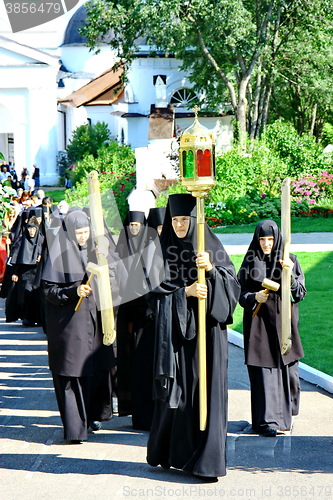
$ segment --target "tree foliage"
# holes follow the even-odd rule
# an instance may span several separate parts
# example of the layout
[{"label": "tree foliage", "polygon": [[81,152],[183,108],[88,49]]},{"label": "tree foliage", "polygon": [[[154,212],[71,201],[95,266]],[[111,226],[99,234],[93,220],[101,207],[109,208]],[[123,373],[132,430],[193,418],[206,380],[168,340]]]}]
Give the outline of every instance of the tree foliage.
[{"label": "tree foliage", "polygon": [[97,122],[95,125],[85,124],[78,127],[73,131],[72,138],[69,144],[66,148],[69,162],[75,163],[83,159],[85,155],[90,154],[95,158],[97,157],[98,151],[104,145],[108,144],[110,137],[110,131],[106,123],[102,122]]},{"label": "tree foliage", "polygon": [[[203,106],[219,112],[226,101],[230,102],[236,117],[241,141],[245,141],[246,130],[252,138],[258,136],[268,120],[270,103],[273,93],[276,97],[283,92],[289,91],[288,99],[290,106],[298,91],[299,107],[298,120],[303,120],[303,130],[313,110],[313,101],[317,104],[316,113],[320,114],[323,101],[314,95],[310,104],[306,104],[310,94],[316,94],[315,89],[320,88],[321,96],[327,87],[326,77],[329,72],[326,68],[332,56],[332,34],[333,18],[330,0],[144,0],[96,0],[88,4],[88,22],[82,31],[89,41],[90,47],[97,48],[100,42],[107,41],[118,55],[116,66],[122,65],[128,69],[143,38],[150,47],[151,55],[162,54],[166,56],[172,55],[181,61],[181,68],[187,71],[196,91],[202,92],[204,96]],[[322,57],[310,57],[322,52]],[[317,73],[316,82],[312,81]],[[301,110],[307,107],[307,113]]]}]

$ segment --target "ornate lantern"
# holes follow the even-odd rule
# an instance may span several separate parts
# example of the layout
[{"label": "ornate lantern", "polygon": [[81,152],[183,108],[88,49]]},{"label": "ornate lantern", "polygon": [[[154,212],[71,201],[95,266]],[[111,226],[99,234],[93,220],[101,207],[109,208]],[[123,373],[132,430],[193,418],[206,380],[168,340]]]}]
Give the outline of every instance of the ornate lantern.
[{"label": "ornate lantern", "polygon": [[[199,123],[197,116],[199,108],[195,106],[195,118],[194,122],[184,133],[181,137],[179,150],[180,162],[181,182],[192,195],[196,197],[197,248],[198,253],[205,252],[205,227],[204,198],[216,183],[215,174],[215,142],[211,133]],[[202,298],[198,298],[198,361],[199,383],[199,422],[200,430],[205,431],[207,422],[207,384],[206,353],[206,299]],[[205,270],[198,267],[198,283],[206,285]]]},{"label": "ornate lantern", "polygon": [[204,197],[216,183],[215,174],[215,142],[212,133],[206,128],[199,123],[197,115],[199,109],[196,105],[194,109],[195,113],[195,119],[193,124],[185,130],[180,139],[179,156],[180,154],[180,164],[181,182],[192,195],[198,197]]}]

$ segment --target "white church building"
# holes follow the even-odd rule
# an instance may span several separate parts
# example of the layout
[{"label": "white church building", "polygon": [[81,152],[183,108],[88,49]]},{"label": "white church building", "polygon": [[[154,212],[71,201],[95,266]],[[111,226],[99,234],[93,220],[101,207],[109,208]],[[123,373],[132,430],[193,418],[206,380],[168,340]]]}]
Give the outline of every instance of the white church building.
[{"label": "white church building", "polygon": [[[179,70],[179,61],[171,57],[150,57],[143,39],[128,76],[128,83],[119,86],[120,73],[111,72],[114,56],[108,44],[100,47],[100,53],[96,55],[85,46],[85,40],[78,31],[85,19],[84,0],[80,0],[75,7],[63,15],[45,24],[13,34],[2,3],[0,6],[0,151],[15,167],[19,175],[24,166],[31,170],[34,163],[40,167],[42,185],[56,185],[59,181],[57,158],[59,151],[63,151],[70,140],[74,129],[85,123],[94,124],[100,120],[108,124],[113,140],[129,145],[136,150],[138,188],[149,189],[150,179],[172,178],[176,176],[168,158],[174,143],[173,136],[184,131],[193,121],[192,101],[194,94],[185,73]],[[215,134],[217,149],[229,149],[232,139],[232,114],[227,110],[218,117],[200,117],[200,122]]]}]

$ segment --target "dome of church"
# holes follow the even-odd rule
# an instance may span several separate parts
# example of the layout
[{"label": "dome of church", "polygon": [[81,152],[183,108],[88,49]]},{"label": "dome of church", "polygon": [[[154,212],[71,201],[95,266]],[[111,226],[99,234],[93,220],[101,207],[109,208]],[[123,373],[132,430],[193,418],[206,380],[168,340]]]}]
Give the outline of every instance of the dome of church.
[{"label": "dome of church", "polygon": [[85,45],[87,42],[87,38],[82,36],[79,32],[79,29],[83,27],[86,21],[87,17],[87,13],[83,4],[73,15],[70,20],[67,26],[65,33],[63,45]]},{"label": "dome of church", "polygon": [[[79,29],[83,27],[86,22],[87,18],[87,12],[83,4],[73,15],[70,20],[67,26],[64,37],[64,41],[62,46],[71,46],[86,45],[88,39],[79,33]],[[113,37],[113,30],[111,29],[103,39],[103,43],[108,43]]]}]

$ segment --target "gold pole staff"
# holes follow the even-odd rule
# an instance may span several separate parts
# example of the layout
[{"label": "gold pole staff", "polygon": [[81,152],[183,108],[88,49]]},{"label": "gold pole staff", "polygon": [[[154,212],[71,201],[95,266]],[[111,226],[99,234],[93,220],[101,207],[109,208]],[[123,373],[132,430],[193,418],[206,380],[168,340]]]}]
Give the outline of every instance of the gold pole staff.
[{"label": "gold pole staff", "polygon": [[100,268],[100,272],[97,276],[98,291],[101,314],[103,334],[103,343],[109,346],[115,341],[116,337],[115,325],[112,296],[111,285],[109,277],[109,269],[107,257],[108,249],[107,240],[105,234],[104,222],[99,185],[98,175],[97,171],[93,171],[88,174],[88,182],[89,202],[91,218],[91,224],[93,236],[96,245],[97,261]]},{"label": "gold pole staff", "polygon": [[[282,355],[288,354],[291,348],[291,301],[290,297],[291,275],[291,269],[286,266],[282,268],[281,283],[281,351]],[[290,208],[290,178],[286,177],[282,182],[281,195],[281,230],[283,254],[282,259],[285,260],[289,258],[291,235]]]},{"label": "gold pole staff", "polygon": [[9,233],[10,235],[9,226],[9,216],[7,210],[6,210],[4,218],[5,227],[5,231],[3,233],[6,238],[6,251],[8,257],[10,253],[10,245],[8,241]]},{"label": "gold pole staff", "polygon": [[[204,127],[199,123],[197,115],[199,108],[195,106],[195,118],[194,123],[181,135],[179,152],[180,164],[181,182],[186,188],[196,199],[197,233],[197,249],[198,253],[205,251],[205,225],[204,198],[216,183],[215,176],[215,142],[213,136],[208,129]],[[198,298],[198,361],[199,383],[199,420],[200,430],[205,431],[207,422],[207,379],[206,356],[206,299],[202,298]],[[198,284],[206,284],[205,273],[204,269],[198,267]]]}]

